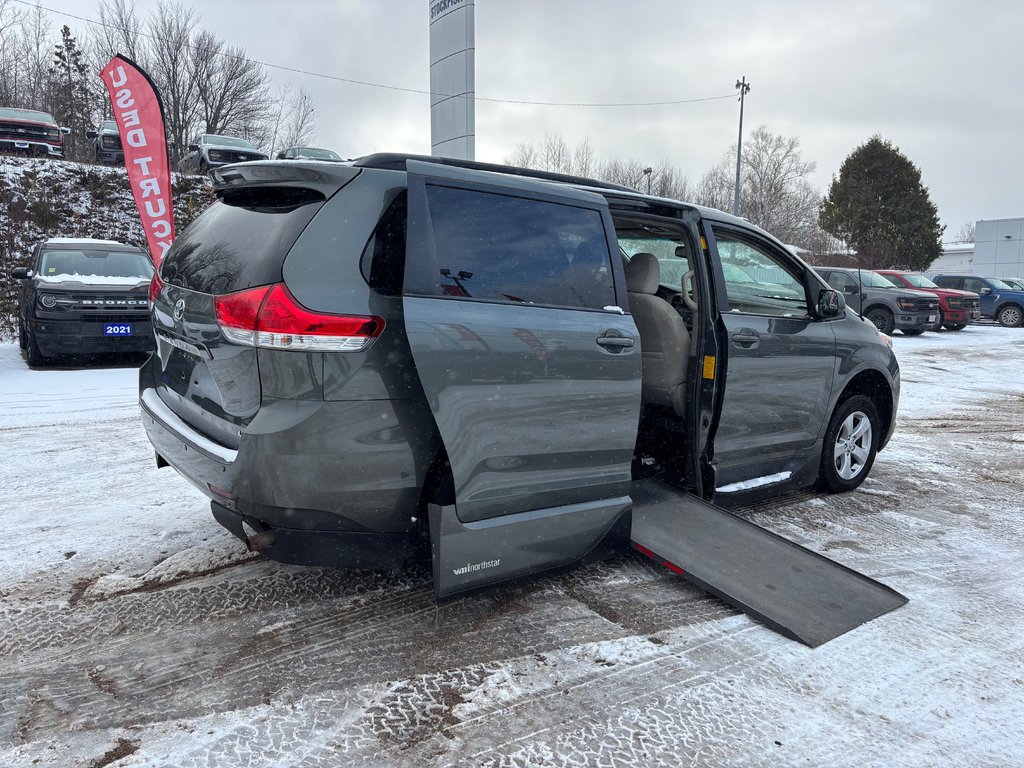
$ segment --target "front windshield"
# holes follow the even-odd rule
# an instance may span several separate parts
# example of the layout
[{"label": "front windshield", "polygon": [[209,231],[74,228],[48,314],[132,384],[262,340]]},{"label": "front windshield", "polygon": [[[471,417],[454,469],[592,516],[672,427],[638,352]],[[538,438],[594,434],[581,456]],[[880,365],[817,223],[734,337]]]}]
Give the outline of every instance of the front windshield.
[{"label": "front windshield", "polygon": [[0,119],[30,120],[45,123],[51,125],[56,125],[54,118],[47,113],[36,111],[11,108],[0,108]]},{"label": "front windshield", "polygon": [[115,121],[104,121],[99,128],[102,130],[110,130],[117,131],[117,125]]},{"label": "front windshield", "polygon": [[221,146],[234,147],[254,150],[255,148],[248,142],[242,139],[233,137],[228,137],[217,135],[205,135],[203,138],[203,143]]},{"label": "front windshield", "polygon": [[922,275],[916,274],[906,274],[902,276],[915,288],[937,288],[938,286],[928,278]]},{"label": "front windshield", "polygon": [[151,279],[154,270],[149,257],[144,253],[131,251],[86,250],[56,250],[44,252],[40,265],[39,274],[43,279],[111,278],[119,278],[138,281]]},{"label": "front windshield", "polygon": [[994,278],[990,278],[988,281],[991,287],[996,290],[1014,290],[1012,286],[1009,285],[1005,282],[999,279]]},{"label": "front windshield", "polygon": [[331,150],[307,147],[300,147],[295,150],[296,157],[312,159],[335,160],[343,160],[340,156]]}]

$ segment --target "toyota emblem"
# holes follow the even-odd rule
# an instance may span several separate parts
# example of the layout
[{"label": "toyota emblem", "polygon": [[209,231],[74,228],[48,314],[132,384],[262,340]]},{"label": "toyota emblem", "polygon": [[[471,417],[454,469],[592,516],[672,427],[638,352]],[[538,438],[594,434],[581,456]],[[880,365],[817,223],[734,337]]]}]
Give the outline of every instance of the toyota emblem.
[{"label": "toyota emblem", "polygon": [[180,299],[175,302],[173,313],[173,317],[176,322],[180,322],[183,317],[185,306],[185,299]]}]

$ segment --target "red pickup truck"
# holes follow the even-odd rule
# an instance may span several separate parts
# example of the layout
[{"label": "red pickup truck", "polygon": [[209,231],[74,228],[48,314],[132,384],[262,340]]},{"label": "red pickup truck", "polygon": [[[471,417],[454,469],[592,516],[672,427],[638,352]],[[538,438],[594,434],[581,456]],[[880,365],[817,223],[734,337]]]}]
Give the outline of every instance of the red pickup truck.
[{"label": "red pickup truck", "polygon": [[941,315],[941,325],[950,330],[960,330],[980,318],[980,296],[976,293],[954,289],[942,288],[920,273],[896,270],[876,270],[896,286],[924,290],[934,294],[938,297]]},{"label": "red pickup truck", "polygon": [[70,129],[59,126],[50,114],[39,111],[4,107],[0,107],[0,151],[9,151],[22,152],[31,155],[62,158],[64,153],[63,136],[70,133]]}]

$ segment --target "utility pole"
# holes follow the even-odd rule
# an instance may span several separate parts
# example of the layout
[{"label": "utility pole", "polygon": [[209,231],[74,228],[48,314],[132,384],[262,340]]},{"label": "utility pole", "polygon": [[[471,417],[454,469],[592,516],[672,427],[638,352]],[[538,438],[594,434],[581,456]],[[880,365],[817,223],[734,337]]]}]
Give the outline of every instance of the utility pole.
[{"label": "utility pole", "polygon": [[743,122],[743,118],[744,96],[750,91],[750,86],[743,75],[742,80],[736,82],[736,87],[739,91],[740,110],[739,123],[739,133],[737,150],[736,173],[736,177],[733,208],[732,214],[739,217],[739,208],[741,173],[742,130]]}]

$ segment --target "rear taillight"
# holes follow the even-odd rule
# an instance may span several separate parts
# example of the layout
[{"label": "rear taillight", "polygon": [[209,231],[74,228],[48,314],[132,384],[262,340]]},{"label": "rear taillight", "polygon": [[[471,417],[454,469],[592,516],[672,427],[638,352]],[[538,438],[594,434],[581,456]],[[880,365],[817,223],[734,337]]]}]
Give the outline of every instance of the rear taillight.
[{"label": "rear taillight", "polygon": [[224,337],[233,343],[268,349],[318,351],[361,351],[369,347],[384,329],[384,320],[378,317],[339,315],[314,312],[302,307],[282,283],[215,297],[216,319]]},{"label": "rear taillight", "polygon": [[165,284],[163,280],[160,278],[159,273],[155,272],[150,282],[148,296],[148,304],[151,311],[156,299],[159,295]]}]

